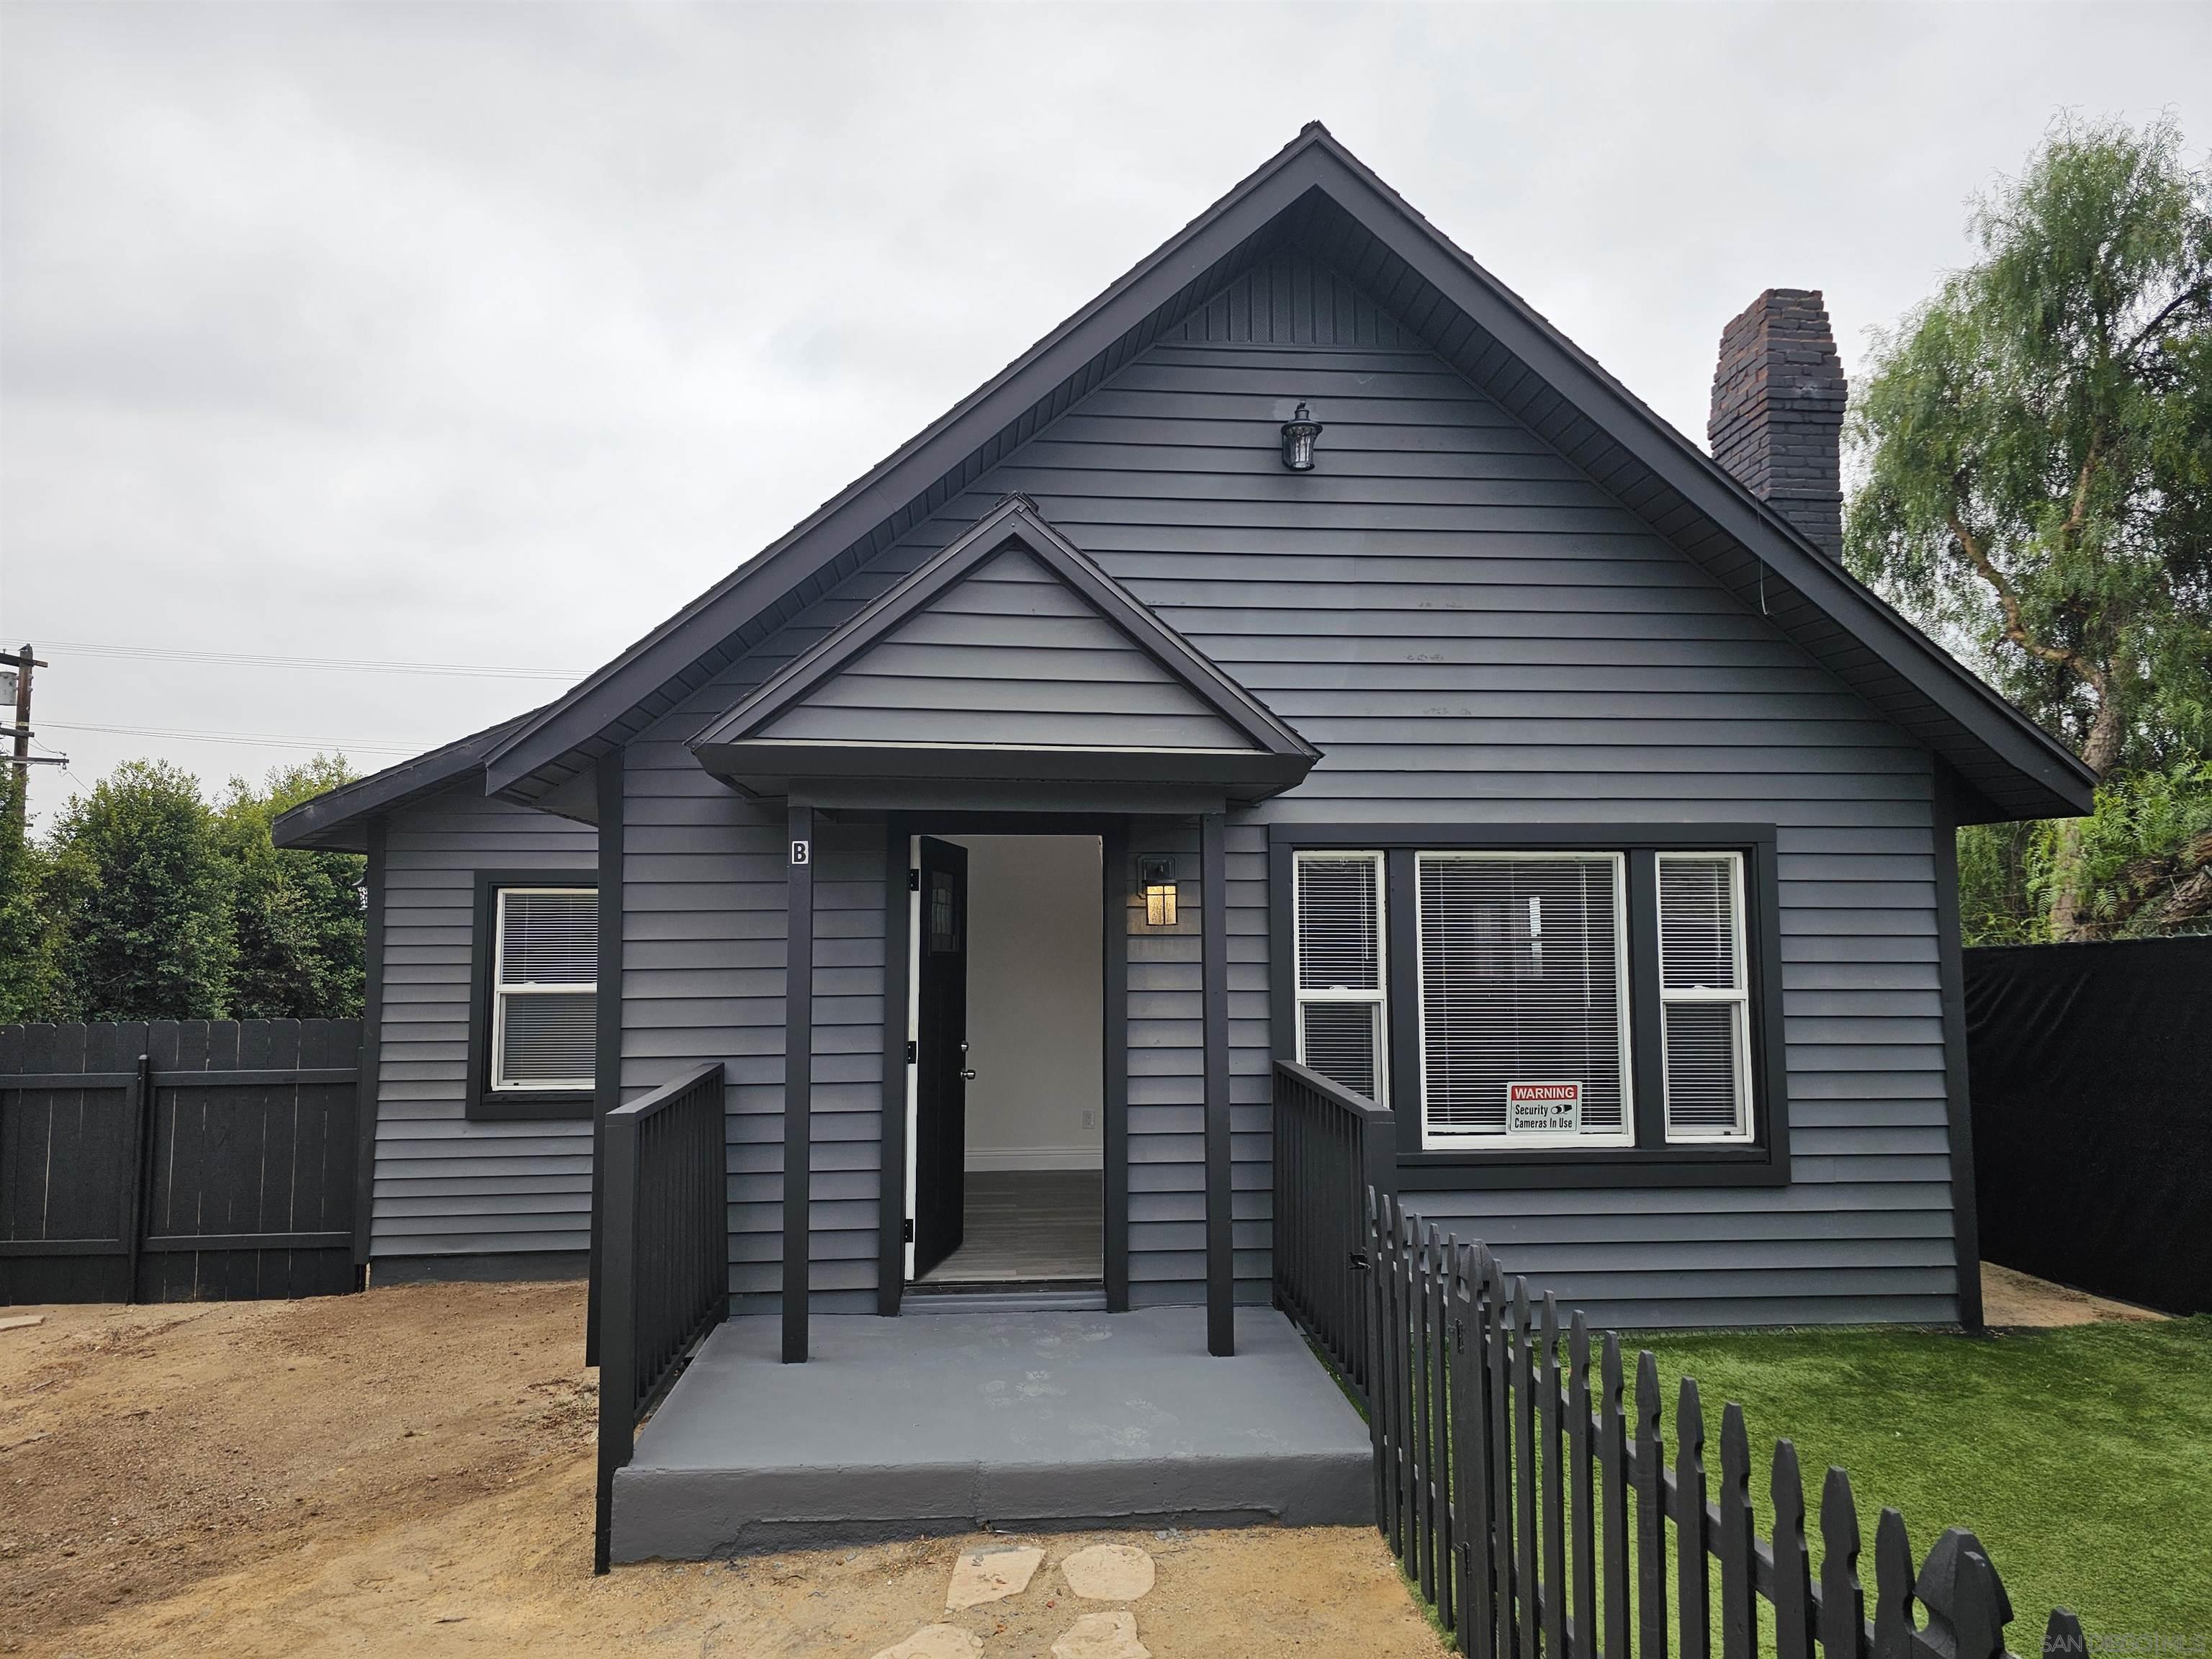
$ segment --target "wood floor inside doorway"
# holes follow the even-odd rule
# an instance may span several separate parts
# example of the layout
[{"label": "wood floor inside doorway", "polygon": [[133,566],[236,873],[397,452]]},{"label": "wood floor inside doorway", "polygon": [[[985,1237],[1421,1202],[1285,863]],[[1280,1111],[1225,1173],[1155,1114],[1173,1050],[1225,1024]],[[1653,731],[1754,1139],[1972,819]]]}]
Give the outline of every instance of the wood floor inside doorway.
[{"label": "wood floor inside doorway", "polygon": [[921,1281],[928,1285],[1042,1280],[1096,1280],[1103,1276],[1103,1182],[1099,1170],[969,1171],[964,1176],[963,1243]]}]

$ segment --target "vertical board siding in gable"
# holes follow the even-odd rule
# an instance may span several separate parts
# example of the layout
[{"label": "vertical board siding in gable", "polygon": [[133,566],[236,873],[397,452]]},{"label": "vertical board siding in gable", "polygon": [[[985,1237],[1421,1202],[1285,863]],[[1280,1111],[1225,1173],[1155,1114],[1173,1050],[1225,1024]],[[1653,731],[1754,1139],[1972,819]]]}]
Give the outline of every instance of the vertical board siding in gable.
[{"label": "vertical board siding in gable", "polygon": [[483,797],[479,786],[465,782],[391,815],[387,835],[386,923],[372,1238],[373,1257],[579,1250],[588,1248],[592,1126],[575,1121],[471,1122],[465,1116],[476,872],[481,869],[590,869],[596,860],[596,832],[591,826]]}]

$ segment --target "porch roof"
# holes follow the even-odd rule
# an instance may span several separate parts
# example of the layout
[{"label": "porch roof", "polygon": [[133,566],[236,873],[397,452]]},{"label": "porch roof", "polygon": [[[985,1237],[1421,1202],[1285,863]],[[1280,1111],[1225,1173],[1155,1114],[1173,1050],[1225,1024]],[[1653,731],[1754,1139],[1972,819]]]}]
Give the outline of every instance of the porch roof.
[{"label": "porch roof", "polygon": [[832,781],[850,788],[978,783],[1036,787],[1044,800],[1083,786],[1145,786],[1212,792],[1219,799],[1255,799],[1295,786],[1320,758],[1316,750],[1045,521],[1028,500],[1014,495],[775,676],[708,723],[690,744],[702,765],[750,793],[806,793]]}]

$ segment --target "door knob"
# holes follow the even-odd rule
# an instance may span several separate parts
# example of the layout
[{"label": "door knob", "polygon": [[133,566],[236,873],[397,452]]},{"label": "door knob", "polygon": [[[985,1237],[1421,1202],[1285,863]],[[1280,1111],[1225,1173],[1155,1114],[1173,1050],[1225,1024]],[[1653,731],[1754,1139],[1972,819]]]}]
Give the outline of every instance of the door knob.
[{"label": "door knob", "polygon": [[959,1076],[964,1080],[973,1081],[977,1076],[976,1071],[971,1068],[961,1070]]}]

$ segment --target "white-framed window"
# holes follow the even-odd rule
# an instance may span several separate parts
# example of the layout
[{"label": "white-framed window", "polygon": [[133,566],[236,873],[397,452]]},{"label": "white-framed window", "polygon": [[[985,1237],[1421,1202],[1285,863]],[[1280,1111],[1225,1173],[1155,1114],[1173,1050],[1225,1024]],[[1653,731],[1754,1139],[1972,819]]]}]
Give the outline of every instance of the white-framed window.
[{"label": "white-framed window", "polygon": [[492,981],[490,1086],[495,1091],[587,1090],[595,1078],[598,927],[598,894],[591,888],[507,886],[495,892]]},{"label": "white-framed window", "polygon": [[1753,1125],[1747,957],[1745,935],[1744,860],[1740,852],[1668,852],[1657,854],[1660,968],[1666,1132],[1668,1142],[1723,1142],[1749,1139]]},{"label": "white-framed window", "polygon": [[1625,854],[1615,852],[1468,851],[1419,852],[1417,855],[1417,930],[1424,1147],[1457,1151],[1632,1146],[1634,1142],[1633,1076],[1628,1013],[1628,932]]},{"label": "white-framed window", "polygon": [[1297,852],[1293,860],[1297,1055],[1301,1064],[1380,1106],[1389,1104],[1389,1076],[1383,860],[1380,852]]}]

